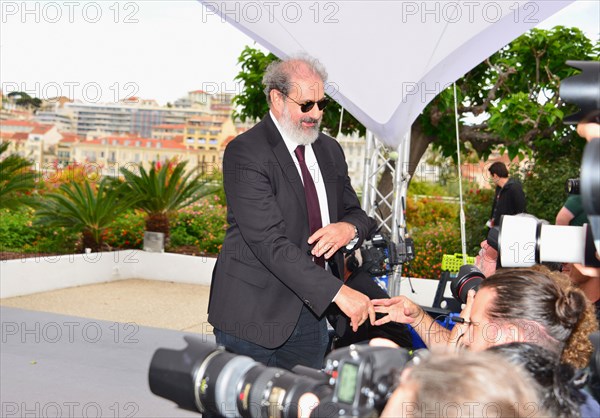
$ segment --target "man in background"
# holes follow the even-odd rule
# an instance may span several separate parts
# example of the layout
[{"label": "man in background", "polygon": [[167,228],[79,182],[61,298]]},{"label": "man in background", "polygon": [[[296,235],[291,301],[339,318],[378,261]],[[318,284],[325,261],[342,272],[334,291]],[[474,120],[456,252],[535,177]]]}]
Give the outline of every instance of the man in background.
[{"label": "man in background", "polygon": [[501,162],[495,162],[487,169],[490,173],[492,182],[496,185],[495,195],[492,207],[491,217],[487,225],[489,227],[499,226],[502,215],[514,215],[526,212],[526,199],[520,183],[513,179],[509,178],[508,170],[505,164]]}]

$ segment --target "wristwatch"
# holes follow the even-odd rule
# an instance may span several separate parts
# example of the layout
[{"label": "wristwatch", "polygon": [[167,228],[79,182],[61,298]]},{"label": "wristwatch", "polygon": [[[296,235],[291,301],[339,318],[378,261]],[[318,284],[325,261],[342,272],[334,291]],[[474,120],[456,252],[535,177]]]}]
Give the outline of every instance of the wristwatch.
[{"label": "wristwatch", "polygon": [[355,234],[353,239],[347,244],[346,249],[348,251],[352,251],[355,247],[357,244],[359,240],[359,233],[357,227],[354,225],[353,224]]}]

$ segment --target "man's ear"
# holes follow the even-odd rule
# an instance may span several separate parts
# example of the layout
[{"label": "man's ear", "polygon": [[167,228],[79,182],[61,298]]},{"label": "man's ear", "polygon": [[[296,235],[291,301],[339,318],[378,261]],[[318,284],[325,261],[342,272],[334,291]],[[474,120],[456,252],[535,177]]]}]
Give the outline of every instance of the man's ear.
[{"label": "man's ear", "polygon": [[282,113],[283,107],[283,99],[282,94],[278,91],[274,89],[273,89],[269,92],[271,104],[272,109],[276,115],[278,115]]}]

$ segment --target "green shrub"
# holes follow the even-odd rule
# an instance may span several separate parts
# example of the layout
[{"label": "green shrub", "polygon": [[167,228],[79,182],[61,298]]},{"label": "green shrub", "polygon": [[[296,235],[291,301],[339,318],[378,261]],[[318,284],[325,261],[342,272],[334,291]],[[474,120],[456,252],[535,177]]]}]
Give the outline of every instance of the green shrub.
[{"label": "green shrub", "polygon": [[32,227],[33,213],[33,209],[21,208],[16,210],[4,209],[0,210],[0,247],[2,251],[22,251],[25,246],[34,242],[38,236],[38,231]]},{"label": "green shrub", "polygon": [[453,222],[458,221],[459,211],[459,205],[455,203],[442,201],[440,197],[430,197],[426,198],[420,198],[416,200],[413,198],[407,198],[407,209],[406,216],[409,229],[414,228],[418,228],[435,223],[441,220],[445,220]]},{"label": "green shrub", "polygon": [[144,212],[131,210],[120,216],[114,221],[103,238],[104,243],[114,249],[139,249],[143,248],[143,243],[145,224],[145,216]]},{"label": "green shrub", "polygon": [[[459,215],[460,207],[458,203],[444,202],[438,195],[447,195],[448,188],[437,184],[429,184],[422,182],[415,182],[416,188],[411,181],[411,194],[425,194],[433,197],[415,199],[409,195],[407,202],[407,220],[408,230],[415,242],[415,249],[416,257],[411,266],[411,275],[430,278],[439,278],[443,254],[462,253],[460,233],[460,220]],[[463,182],[465,220],[465,230],[468,255],[473,256],[479,252],[480,242],[485,239],[487,232],[486,222],[489,218],[493,196],[493,189],[480,189],[475,183]]]},{"label": "green shrub", "polygon": [[527,212],[534,215],[539,218],[544,219],[554,225],[556,215],[566,200],[567,196],[565,189],[565,183],[567,179],[579,176],[579,171],[580,163],[570,158],[566,158],[562,162],[552,162],[540,160],[525,167],[525,169],[515,175],[520,178],[527,201]]},{"label": "green shrub", "polygon": [[47,227],[42,225],[37,227],[33,225],[34,213],[32,209],[23,208],[14,211],[8,210],[2,210],[0,213],[0,251],[4,251],[26,253],[73,253],[78,244],[78,233],[67,229],[63,227],[55,228]]},{"label": "green shrub", "polygon": [[[445,202],[438,197],[421,198],[415,201],[412,197],[407,200],[407,219],[409,235],[413,238],[415,245],[415,259],[411,262],[410,266],[406,266],[405,274],[409,274],[414,277],[419,277],[435,279],[439,279],[441,271],[442,254],[450,254],[460,250],[459,205],[455,203]],[[428,189],[421,186],[416,190],[425,190],[429,194],[433,189]]]},{"label": "green shrub", "polygon": [[[442,258],[444,254],[452,254],[457,252],[461,252],[460,233],[460,229],[457,220],[449,220],[441,219],[436,222],[412,229],[412,234],[415,244],[415,258],[409,265],[405,265],[404,275],[409,273],[411,277],[418,277],[434,279],[440,279],[441,271]],[[406,270],[410,268],[410,273]]]},{"label": "green shrub", "polygon": [[70,230],[64,227],[52,228],[39,227],[37,240],[32,243],[31,247],[26,247],[26,252],[54,253],[65,254],[70,254],[80,252],[82,249],[80,233],[76,231]]},{"label": "green shrub", "polygon": [[427,196],[447,196],[448,192],[447,188],[440,184],[436,182],[420,181],[415,180],[411,180],[408,191],[408,196],[418,195]]},{"label": "green shrub", "polygon": [[203,199],[197,204],[192,207],[180,210],[171,226],[170,248],[175,249],[182,246],[189,246],[196,247],[201,253],[210,254],[217,254],[221,249],[227,227],[226,212],[226,207],[221,204],[221,199],[217,194]]}]

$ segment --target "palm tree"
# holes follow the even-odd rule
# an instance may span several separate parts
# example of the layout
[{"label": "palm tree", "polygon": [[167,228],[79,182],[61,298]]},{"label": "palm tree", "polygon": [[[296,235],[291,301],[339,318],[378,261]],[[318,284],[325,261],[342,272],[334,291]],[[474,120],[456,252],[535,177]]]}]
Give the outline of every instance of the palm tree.
[{"label": "palm tree", "polygon": [[123,199],[119,197],[121,193],[118,186],[114,187],[113,183],[107,178],[103,178],[96,187],[92,187],[89,181],[85,181],[81,184],[75,182],[62,184],[59,188],[59,193],[48,193],[36,213],[36,223],[54,227],[67,227],[81,232],[83,237],[83,248],[90,248],[94,251],[101,251],[103,242],[103,233],[115,219],[135,203],[133,199]]},{"label": "palm tree", "polygon": [[8,150],[9,142],[0,143],[0,209],[15,209],[24,204],[29,205],[33,205],[33,198],[29,195],[35,188],[35,174],[31,169],[31,163],[25,159],[15,154],[9,155],[4,159],[2,155]]},{"label": "palm tree", "polygon": [[124,191],[126,198],[137,201],[134,207],[143,211],[147,214],[146,223],[146,231],[161,232],[165,234],[165,243],[170,235],[169,218],[175,212],[196,202],[204,196],[212,194],[218,189],[209,178],[204,178],[199,174],[194,175],[192,171],[185,173],[186,162],[179,162],[177,165],[165,164],[159,167],[154,163],[148,172],[141,165],[137,174],[124,167],[121,172],[125,180],[125,187]]}]

